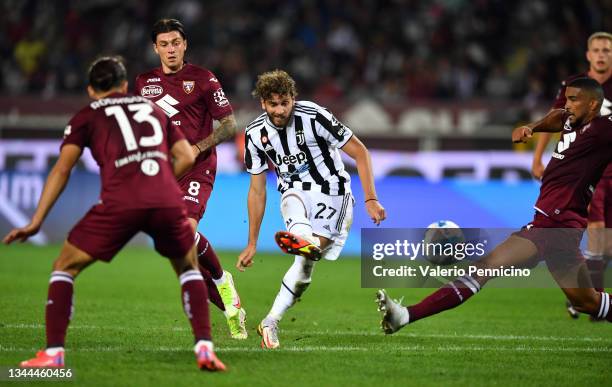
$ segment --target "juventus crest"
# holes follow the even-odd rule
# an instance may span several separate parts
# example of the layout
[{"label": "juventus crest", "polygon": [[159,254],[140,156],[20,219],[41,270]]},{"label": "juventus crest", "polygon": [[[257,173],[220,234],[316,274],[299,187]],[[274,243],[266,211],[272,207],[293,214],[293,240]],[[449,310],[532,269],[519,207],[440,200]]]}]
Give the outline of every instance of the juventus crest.
[{"label": "juventus crest", "polygon": [[296,129],[297,144],[300,145],[304,145],[305,141],[305,137],[304,134],[303,129]]}]

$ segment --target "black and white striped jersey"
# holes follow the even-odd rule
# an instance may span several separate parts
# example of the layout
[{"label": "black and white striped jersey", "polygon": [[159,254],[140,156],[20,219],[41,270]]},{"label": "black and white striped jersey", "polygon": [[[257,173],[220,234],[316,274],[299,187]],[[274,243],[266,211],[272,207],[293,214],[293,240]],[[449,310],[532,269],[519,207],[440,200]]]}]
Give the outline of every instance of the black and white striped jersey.
[{"label": "black and white striped jersey", "polygon": [[343,195],[350,190],[350,176],[345,170],[338,149],[345,145],[353,135],[352,131],[338,120],[326,109],[310,101],[295,101],[293,116],[285,128],[280,128],[273,125],[265,112],[247,126],[245,136],[245,163],[248,173],[258,174],[268,169],[268,158],[274,166],[277,174],[278,189],[281,193],[292,187],[306,191],[313,190],[329,195]]}]

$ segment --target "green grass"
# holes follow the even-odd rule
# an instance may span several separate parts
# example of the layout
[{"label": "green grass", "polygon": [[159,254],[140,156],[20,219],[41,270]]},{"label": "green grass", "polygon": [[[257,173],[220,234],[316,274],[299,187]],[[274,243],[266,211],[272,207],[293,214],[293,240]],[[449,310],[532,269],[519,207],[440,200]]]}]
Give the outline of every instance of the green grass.
[{"label": "green grass", "polygon": [[[213,333],[219,356],[230,368],[226,374],[201,373],[195,366],[190,328],[181,308],[179,285],[169,264],[149,249],[130,248],[118,255],[111,265],[98,263],[86,270],[75,283],[76,313],[68,332],[66,362],[76,373],[75,383],[80,386],[154,385],[193,386],[205,383],[209,386],[248,386],[350,385],[354,386],[459,385],[569,385],[612,385],[612,327],[605,323],[591,324],[584,315],[576,322],[565,315],[561,291],[554,289],[486,289],[462,307],[417,323],[392,336],[384,336],[378,329],[380,317],[375,310],[374,289],[361,289],[359,260],[351,259],[316,264],[313,283],[302,301],[289,311],[281,325],[281,350],[265,351],[260,349],[255,327],[268,310],[276,294],[282,276],[293,259],[285,256],[260,255],[253,267],[243,274],[233,269],[235,254],[223,254],[223,265],[232,271],[248,315],[249,340],[233,341],[229,337],[223,316],[212,306]],[[44,306],[51,263],[60,247],[0,246],[0,366],[14,366],[44,345]],[[432,290],[393,289],[391,296],[406,296],[405,302],[416,302]]]}]

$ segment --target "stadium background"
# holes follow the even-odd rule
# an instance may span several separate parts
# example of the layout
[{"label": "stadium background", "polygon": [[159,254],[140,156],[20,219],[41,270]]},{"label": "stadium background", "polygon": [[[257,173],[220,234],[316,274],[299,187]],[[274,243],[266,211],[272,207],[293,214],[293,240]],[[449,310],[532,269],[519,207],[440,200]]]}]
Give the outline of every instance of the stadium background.
[{"label": "stadium background", "polygon": [[[222,1],[52,0],[3,0],[0,9],[0,234],[29,220],[49,169],[56,159],[63,130],[70,116],[88,102],[84,89],[86,65],[99,54],[122,54],[131,76],[160,64],[150,48],[149,29],[159,17],[177,17],[185,23],[189,40],[187,60],[211,68],[224,85],[242,129],[260,110],[249,94],[257,73],[280,67],[295,75],[302,97],[329,107],[362,138],[372,151],[378,192],[390,215],[383,227],[422,227],[437,219],[451,219],[463,226],[518,228],[530,219],[539,184],[530,178],[531,149],[513,147],[508,138],[513,126],[547,111],[560,81],[567,75],[586,70],[585,41],[592,31],[612,31],[612,2],[605,0],[564,1],[522,0],[359,0]],[[78,386],[192,386],[204,383],[216,386],[442,386],[517,386],[611,386],[612,339],[609,325],[568,319],[559,289],[502,289],[490,286],[466,305],[428,319],[391,336],[382,335],[371,289],[361,287],[359,259],[319,263],[306,297],[282,321],[280,351],[261,351],[255,327],[268,310],[291,258],[278,253],[272,244],[272,233],[282,227],[274,185],[269,183],[268,207],[255,266],[242,273],[232,267],[246,239],[246,195],[249,177],[242,172],[238,140],[219,147],[219,176],[201,227],[218,251],[224,267],[232,272],[248,315],[249,339],[240,342],[229,338],[224,316],[213,308],[211,316],[216,351],[229,368],[227,374],[200,374],[193,361],[191,333],[178,301],[179,289],[173,272],[150,248],[136,246],[123,250],[111,265],[91,265],[76,283],[76,311],[68,333],[66,365],[75,371]],[[45,340],[44,308],[50,268],[68,229],[98,197],[99,178],[88,151],[33,245],[0,245],[0,371],[31,356]],[[359,228],[370,226],[363,209],[358,178],[353,181],[357,197],[356,218],[345,254],[358,257]],[[390,294],[411,304],[428,295],[432,289],[389,289]]]},{"label": "stadium background", "polygon": [[[378,190],[389,215],[385,227],[423,227],[437,219],[450,219],[465,227],[519,227],[530,220],[539,185],[530,178],[531,150],[513,147],[508,137],[513,126],[547,111],[561,79],[588,68],[584,57],[586,37],[595,30],[612,30],[612,5],[605,1],[394,1],[261,1],[201,2],[190,0],[168,2],[99,0],[95,1],[4,1],[0,6],[1,33],[0,44],[0,234],[26,222],[34,209],[48,170],[56,158],[63,129],[69,117],[87,102],[84,90],[87,64],[99,54],[123,54],[133,81],[135,74],[159,65],[149,38],[150,26],[160,17],[174,16],[185,23],[189,44],[186,59],[215,71],[234,106],[241,130],[259,112],[258,104],[249,97],[257,73],[274,68],[284,68],[296,78],[301,98],[312,99],[329,108],[359,136],[372,151]],[[218,177],[201,229],[219,249],[242,249],[247,237],[246,193],[249,183],[240,163],[240,135],[235,142],[220,145]],[[97,198],[99,186],[95,164],[85,157],[35,243],[60,242],[71,225]],[[261,251],[274,251],[272,232],[283,227],[278,212],[278,195],[270,191],[260,245]],[[346,254],[359,254],[359,228],[371,226],[363,209],[358,178],[352,182],[357,199],[356,216]],[[229,230],[239,237],[227,238]]]}]

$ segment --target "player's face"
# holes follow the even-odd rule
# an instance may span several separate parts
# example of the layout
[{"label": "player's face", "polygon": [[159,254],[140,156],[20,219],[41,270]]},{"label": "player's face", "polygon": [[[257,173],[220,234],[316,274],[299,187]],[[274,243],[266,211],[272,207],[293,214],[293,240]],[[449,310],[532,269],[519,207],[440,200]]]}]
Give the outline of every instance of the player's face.
[{"label": "player's face", "polygon": [[261,99],[261,106],[266,112],[271,122],[278,127],[283,127],[287,125],[292,115],[295,101],[294,97],[287,95],[280,95],[272,92],[271,98],[265,100]]},{"label": "player's face", "polygon": [[172,31],[170,32],[158,34],[154,48],[155,52],[159,55],[164,70],[168,70],[171,72],[176,72],[182,68],[184,62],[184,56],[187,46],[187,42],[178,31]]},{"label": "player's face", "polygon": [[597,109],[597,102],[586,93],[582,92],[581,88],[567,87],[565,92],[566,100],[565,109],[570,114],[569,119],[571,124],[575,126],[580,125],[584,122],[586,116],[592,112],[592,111]]},{"label": "player's face", "polygon": [[588,49],[587,54],[587,60],[589,61],[591,69],[598,73],[605,73],[609,71],[612,67],[612,41],[604,38],[605,39],[594,39],[591,43]]}]

